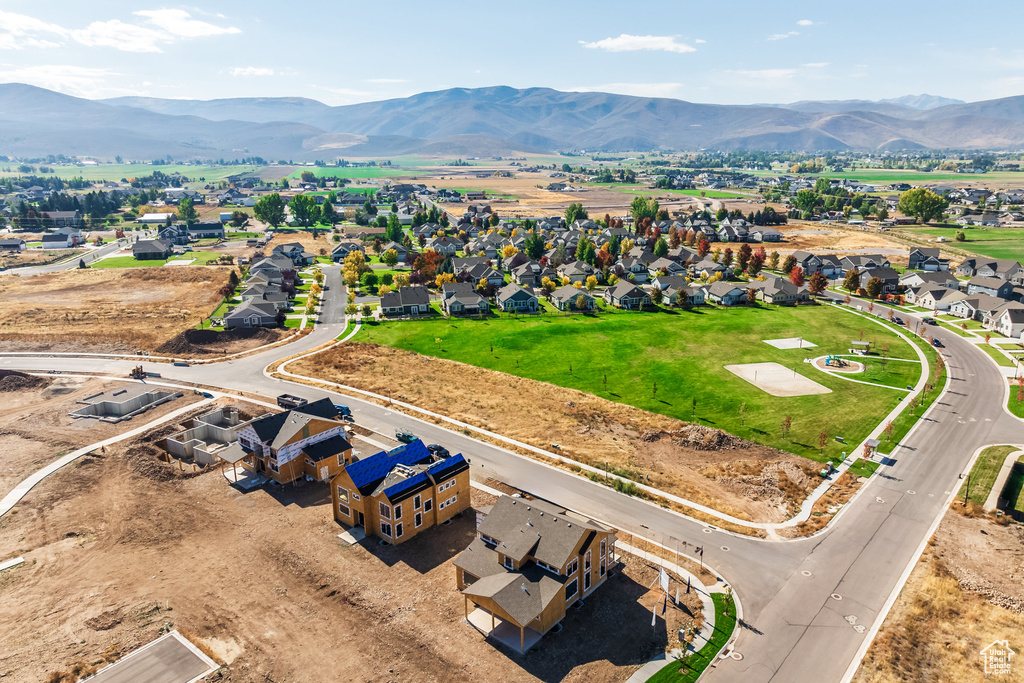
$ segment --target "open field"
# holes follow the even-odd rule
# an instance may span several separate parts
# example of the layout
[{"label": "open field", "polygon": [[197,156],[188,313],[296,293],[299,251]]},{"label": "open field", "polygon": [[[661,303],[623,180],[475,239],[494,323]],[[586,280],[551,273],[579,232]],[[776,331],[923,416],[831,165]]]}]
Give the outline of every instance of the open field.
[{"label": "open field", "polygon": [[[570,610],[559,634],[549,634],[525,659],[487,641],[463,621],[464,603],[454,584],[453,558],[470,543],[476,527],[473,510],[398,547],[370,543],[345,547],[334,537],[343,529],[332,520],[327,486],[310,483],[239,493],[216,470],[192,475],[158,460],[157,441],[183,425],[184,419],[134,441],[84,458],[40,483],[0,524],[0,557],[23,555],[27,563],[0,576],[5,625],[0,673],[13,683],[46,680],[55,672],[112,661],[156,637],[165,625],[182,630],[224,664],[222,680],[314,682],[329,680],[397,680],[620,681],[668,644],[668,635],[690,618],[686,611],[672,608],[650,628],[652,608],[660,594],[648,590],[658,569],[627,555],[623,566],[578,611]],[[473,492],[474,505],[492,504],[493,497]]]},{"label": "open field", "polygon": [[1020,576],[1021,559],[1024,555],[1024,528],[1019,525],[1000,526],[983,517],[970,518],[950,512],[945,517],[890,612],[854,679],[854,683],[923,683],[933,681],[954,681],[965,683],[1020,680],[1021,662],[1019,656],[1012,663],[1012,673],[1007,676],[986,675],[980,651],[994,641],[1008,639],[1010,648],[1019,653],[1024,651],[1024,598]]},{"label": "open field", "polygon": [[927,227],[917,228],[903,228],[909,233],[934,237],[945,237],[952,242],[957,231],[963,230],[967,240],[963,242],[953,242],[951,246],[957,248],[993,258],[1020,260],[1024,260],[1024,228],[974,228],[964,229],[957,226],[950,228]]},{"label": "open field", "polygon": [[[835,172],[799,174],[800,176],[812,179],[822,177],[859,180],[871,184],[883,183],[887,184],[904,182],[916,185],[929,185],[941,182],[958,186],[969,185],[988,187],[1024,187],[1024,173],[1001,171],[979,174],[955,173],[946,171],[928,172],[909,170],[874,168],[853,168],[852,170],[836,173]],[[750,171],[754,175],[764,176],[779,175],[790,175],[788,166],[771,171]]]},{"label": "open field", "polygon": [[221,300],[218,290],[227,282],[229,269],[217,267],[183,268],[76,269],[50,274],[0,278],[0,344],[7,349],[23,348],[60,350],[117,351],[153,350],[183,330],[196,326]]},{"label": "open field", "polygon": [[576,461],[613,472],[624,479],[642,480],[657,488],[744,519],[781,522],[817,484],[817,467],[794,455],[748,442],[703,425],[688,427],[677,420],[577,390],[393,348],[350,342],[296,363],[294,371],[408,401],[441,412],[453,418],[559,454]]},{"label": "open field", "polygon": [[0,252],[0,268],[14,268],[23,266],[44,265],[57,262],[86,252],[82,249],[70,249],[48,250],[29,249],[25,251],[12,253]]},{"label": "open field", "polygon": [[[92,181],[119,181],[123,178],[131,179],[151,175],[155,170],[167,174],[181,173],[189,178],[194,178],[198,182],[201,178],[208,182],[217,182],[233,175],[246,173],[258,169],[258,167],[246,166],[184,165],[176,164],[159,165],[145,164],[109,164],[78,166],[66,166],[46,164],[54,169],[53,176],[67,179],[79,177]],[[14,177],[25,174],[18,172],[16,164],[4,164],[13,170],[6,172],[0,171],[0,177]]]},{"label": "open field", "polygon": [[[886,328],[830,306],[803,306],[790,308],[739,307],[728,309],[702,309],[693,312],[603,313],[597,316],[544,315],[514,319],[405,321],[363,328],[357,339],[454,360],[572,388],[681,420],[696,420],[747,439],[818,460],[835,458],[861,440],[898,401],[904,392],[851,382],[813,369],[804,359],[832,353],[847,353],[850,341],[863,337],[877,347],[888,342],[892,358],[917,358],[910,346]],[[726,364],[776,362],[833,390],[830,394],[777,399],[753,387],[724,368]],[[775,349],[760,340],[798,335],[820,346],[812,351]],[[906,381],[904,363],[890,362],[874,374],[875,380],[887,384]],[[792,432],[784,438],[779,427],[786,416],[792,416]],[[820,456],[818,440],[822,428],[828,431],[828,443]],[[836,443],[831,436],[844,436],[847,443]]]},{"label": "open field", "polygon": [[318,237],[314,239],[311,231],[295,229],[280,228],[274,232],[274,236],[263,250],[266,255],[270,255],[275,247],[282,244],[294,243],[299,242],[305,250],[315,255],[322,255],[320,251],[324,250],[329,258],[334,243],[331,238],[331,231],[327,229],[320,229]]}]

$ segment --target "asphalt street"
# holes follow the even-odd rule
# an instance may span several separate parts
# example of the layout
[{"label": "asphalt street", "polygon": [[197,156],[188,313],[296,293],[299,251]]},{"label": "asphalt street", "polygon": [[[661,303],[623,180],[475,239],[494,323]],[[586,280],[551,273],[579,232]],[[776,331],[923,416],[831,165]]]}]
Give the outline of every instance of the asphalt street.
[{"label": "asphalt street", "polygon": [[[706,676],[709,681],[841,681],[906,570],[915,560],[934,523],[945,511],[950,492],[959,487],[959,477],[978,448],[993,443],[1024,442],[1024,424],[1004,410],[1005,380],[991,359],[954,334],[942,334],[951,388],[891,456],[895,461],[878,472],[828,529],[810,538],[785,541],[762,540],[728,533],[471,437],[351,396],[336,394],[267,377],[262,371],[270,362],[315,347],[339,335],[344,328],[345,293],[337,266],[325,270],[329,291],[317,330],[295,343],[236,360],[193,367],[147,366],[165,378],[273,396],[287,391],[314,398],[328,396],[350,405],[358,423],[386,434],[405,427],[426,441],[442,443],[452,451],[465,453],[478,475],[498,479],[626,530],[692,554],[692,546],[704,547],[704,560],[732,585],[742,604],[742,619],[735,647],[743,659],[722,661]],[[126,376],[135,361],[60,357],[7,357],[0,355],[0,367]],[[875,314],[885,316],[886,308],[876,305]]]}]

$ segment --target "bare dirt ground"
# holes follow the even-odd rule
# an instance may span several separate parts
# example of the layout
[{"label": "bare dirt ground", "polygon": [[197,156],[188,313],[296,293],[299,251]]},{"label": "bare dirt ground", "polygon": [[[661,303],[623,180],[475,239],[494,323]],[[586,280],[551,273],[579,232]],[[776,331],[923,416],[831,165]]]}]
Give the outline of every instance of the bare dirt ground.
[{"label": "bare dirt ground", "polygon": [[776,245],[765,246],[768,251],[776,250],[784,256],[798,249],[816,253],[836,254],[840,256],[859,253],[880,253],[887,256],[894,264],[906,265],[910,247],[883,233],[853,229],[843,226],[793,221],[787,225],[777,228],[783,233],[785,241]]},{"label": "bare dirt ground", "polygon": [[241,353],[286,339],[294,334],[293,330],[278,328],[235,328],[222,331],[187,329],[155,349],[155,353],[181,358],[210,357]]},{"label": "bare dirt ground", "polygon": [[994,641],[1008,640],[1010,648],[1018,653],[1024,651],[1024,569],[1024,529],[1019,525],[1000,526],[983,517],[970,518],[950,512],[945,517],[890,613],[855,678],[855,683],[870,683],[952,681],[971,683],[986,681],[1020,681],[1024,670],[1019,654],[1012,663],[1010,675],[986,675],[980,651]]},{"label": "bare dirt ground", "polygon": [[73,419],[68,413],[83,406],[77,402],[90,395],[123,387],[126,383],[97,379],[80,379],[56,375],[40,379],[40,386],[0,393],[3,409],[0,416],[0,499],[26,477],[66,453],[119,434],[201,399],[188,392],[181,398],[161,405],[130,420],[117,424],[108,423],[93,419]]},{"label": "bare dirt ground", "polygon": [[192,268],[78,269],[28,277],[0,279],[0,349],[12,350],[52,348],[56,345],[67,351],[72,346],[84,351],[100,352],[108,349],[129,350],[152,350],[185,329],[195,327],[221,300],[218,290],[227,283],[229,268]]},{"label": "bare dirt ground", "polygon": [[[215,470],[191,475],[158,460],[155,443],[176,426],[169,425],[155,433],[79,461],[44,481],[11,513],[0,520],[0,557],[25,556],[26,563],[0,576],[0,601],[4,606],[0,675],[13,682],[40,681],[70,670],[87,671],[154,639],[165,628],[180,628],[226,665],[214,680],[316,682],[327,680],[396,681],[408,680],[621,681],[669,642],[669,635],[695,617],[696,603],[691,599],[682,610],[669,605],[652,630],[651,611],[659,596],[648,591],[658,569],[631,557],[578,611],[570,610],[559,634],[550,634],[524,657],[488,642],[463,620],[465,603],[455,588],[452,559],[470,543],[475,531],[475,515],[470,509],[451,524],[433,529],[400,546],[342,546],[335,535],[342,530],[331,518],[328,488],[312,483],[239,493]],[[494,500],[474,493],[477,506]]]},{"label": "bare dirt ground", "polygon": [[76,255],[85,253],[85,249],[70,249],[40,250],[33,249],[20,252],[0,252],[0,267],[15,268],[23,266],[42,265],[57,262]]},{"label": "bare dirt ground", "polygon": [[405,351],[368,344],[348,343],[299,362],[296,372],[387,395],[390,388],[392,395],[422,406],[443,406],[447,416],[547,449],[556,442],[562,455],[596,467],[609,466],[634,473],[633,477],[660,489],[746,520],[780,521],[815,487],[814,464],[791,454],[758,445],[703,426],[689,425],[581,392],[441,359],[433,359]]},{"label": "bare dirt ground", "polygon": [[[330,230],[319,230],[318,238],[314,239],[311,232],[303,230],[293,230],[285,228],[278,228],[273,237],[264,250],[267,255],[271,254],[274,247],[283,244],[299,242],[306,251],[318,256],[329,256],[333,247]],[[325,253],[320,252],[325,249]]]}]

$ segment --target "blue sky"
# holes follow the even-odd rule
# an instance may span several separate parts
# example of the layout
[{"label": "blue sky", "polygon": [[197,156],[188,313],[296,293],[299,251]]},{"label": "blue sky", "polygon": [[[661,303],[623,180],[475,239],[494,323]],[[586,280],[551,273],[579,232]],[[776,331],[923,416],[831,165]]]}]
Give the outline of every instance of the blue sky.
[{"label": "blue sky", "polygon": [[[130,95],[202,99],[243,96],[304,96],[335,104],[369,101],[452,87],[509,86],[603,91],[727,104],[794,101],[804,99],[878,99],[925,92],[970,101],[1024,94],[1024,51],[1013,29],[977,31],[986,20],[969,17],[962,2],[862,1],[858,3],[670,2],[388,2],[208,2],[197,5],[5,0],[0,6],[0,82],[25,82],[88,98]],[[1018,2],[984,2],[986,18],[1021,16]]]}]

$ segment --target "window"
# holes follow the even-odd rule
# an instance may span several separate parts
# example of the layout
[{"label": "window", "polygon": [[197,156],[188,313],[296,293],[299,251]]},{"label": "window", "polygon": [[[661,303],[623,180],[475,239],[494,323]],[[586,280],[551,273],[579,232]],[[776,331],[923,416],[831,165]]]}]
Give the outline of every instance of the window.
[{"label": "window", "polygon": [[414,517],[414,525],[416,529],[422,525],[422,514],[421,512],[417,512]]},{"label": "window", "polygon": [[391,537],[392,533],[392,528],[391,524],[382,521],[380,524],[381,533],[387,537]]},{"label": "window", "polygon": [[457,502],[457,494],[450,498],[439,504],[439,511]]},{"label": "window", "polygon": [[421,508],[421,497],[418,493],[414,498],[414,510],[420,510]]},{"label": "window", "polygon": [[398,522],[395,526],[395,537],[398,538],[402,536],[404,532],[403,524]]},{"label": "window", "polygon": [[578,589],[578,579],[573,579],[572,581],[566,584],[565,592],[566,600],[567,602],[576,596]]},{"label": "window", "polygon": [[504,567],[511,570],[515,568],[513,559],[505,555],[503,562]]},{"label": "window", "polygon": [[602,578],[605,574],[606,570],[606,560],[603,556],[600,561],[599,570],[599,574]]},{"label": "window", "polygon": [[600,543],[600,557],[603,558],[606,556],[606,539],[602,539]]},{"label": "window", "polygon": [[337,455],[338,466],[340,466],[340,467],[345,465],[344,456],[344,452],[339,452]]},{"label": "window", "polygon": [[391,520],[391,510],[389,506],[382,502],[379,505],[379,513],[381,518]]},{"label": "window", "polygon": [[273,472],[278,473],[280,472],[278,465],[276,461],[277,460],[271,460],[270,463],[270,468]]},{"label": "window", "polygon": [[492,546],[497,546],[497,541],[481,533],[481,540],[486,544]]},{"label": "window", "polygon": [[589,559],[589,551],[588,554],[588,558],[585,564],[585,570],[583,576],[584,592],[588,591],[591,586],[591,575]]},{"label": "window", "polygon": [[566,565],[566,570],[565,575],[570,576],[576,573],[578,569],[578,558],[574,558],[573,560]]},{"label": "window", "polygon": [[584,566],[584,571],[588,574],[591,570],[591,552],[592,551],[588,550],[585,555]]},{"label": "window", "polygon": [[447,490],[452,487],[456,485],[457,481],[453,478],[439,485],[437,490],[439,494],[440,493]]},{"label": "window", "polygon": [[432,499],[426,499],[428,500],[424,501],[423,508],[424,512],[430,512],[433,508],[433,503]]},{"label": "window", "polygon": [[349,494],[348,490],[341,486],[337,486],[337,496],[340,502],[349,503]]},{"label": "window", "polygon": [[342,515],[347,517],[351,517],[351,512],[349,507],[342,503],[338,504],[339,511]]},{"label": "window", "polygon": [[464,570],[463,570],[462,574],[463,578],[463,582],[467,587],[473,583],[478,580],[478,577]]},{"label": "window", "polygon": [[394,517],[396,521],[402,518],[402,506],[399,504],[394,507]]},{"label": "window", "polygon": [[352,493],[352,499],[355,501],[360,501],[361,499],[359,494],[354,491]]}]

